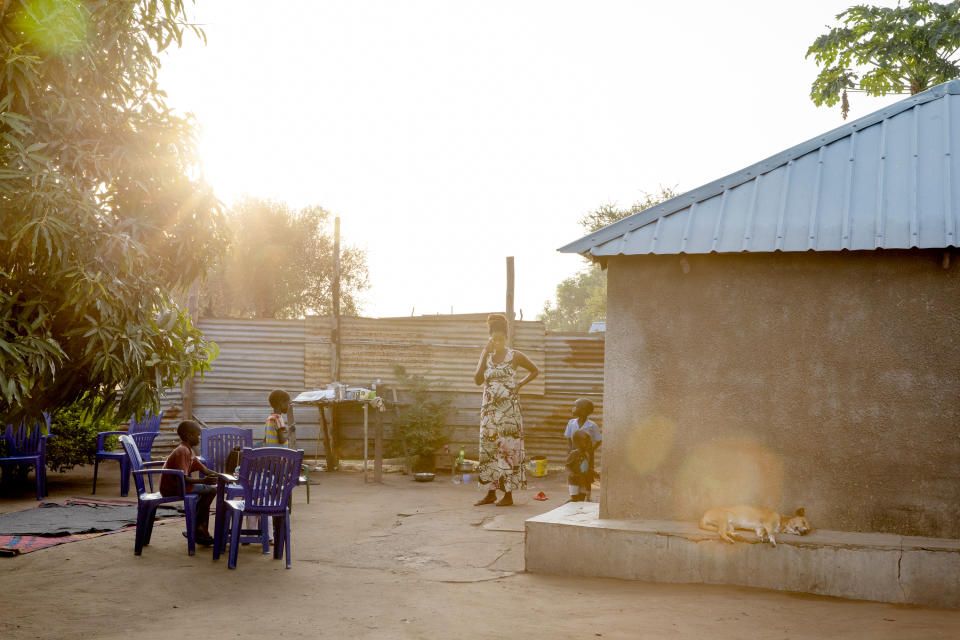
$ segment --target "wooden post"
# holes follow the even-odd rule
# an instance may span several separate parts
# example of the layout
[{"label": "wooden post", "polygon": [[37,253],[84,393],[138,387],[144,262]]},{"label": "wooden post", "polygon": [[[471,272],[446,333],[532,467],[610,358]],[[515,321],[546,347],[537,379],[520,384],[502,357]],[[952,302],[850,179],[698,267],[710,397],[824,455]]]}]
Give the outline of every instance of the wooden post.
[{"label": "wooden post", "polygon": [[[326,471],[331,472],[336,470],[337,462],[335,454],[333,452],[333,446],[331,432],[325,414],[325,404],[318,404],[319,414],[325,449],[326,465]],[[335,405],[331,403],[331,419],[333,419],[333,413]]]},{"label": "wooden post", "polygon": [[332,320],[333,324],[331,338],[333,356],[331,362],[331,374],[333,382],[341,382],[341,348],[340,301],[340,273],[341,269],[340,258],[340,218],[336,216],[334,230],[334,270],[331,289],[332,295]]},{"label": "wooden post", "polygon": [[382,483],[383,446],[383,413],[378,409],[374,409],[375,419],[374,464],[374,483]]},{"label": "wooden post", "polygon": [[291,403],[286,414],[286,419],[288,430],[288,448],[293,449],[297,449],[296,442],[297,444],[296,435],[296,425],[294,413],[293,404]]},{"label": "wooden post", "polygon": [[508,325],[507,342],[508,346],[513,347],[514,339],[514,256],[508,256],[506,259],[507,281],[506,296],[506,316]]},{"label": "wooden post", "polygon": [[[182,420],[192,420],[194,411],[195,379],[192,374],[183,381],[182,388]],[[199,299],[198,286],[195,282],[189,290],[187,302],[187,310],[191,320],[195,325],[199,324]]]},{"label": "wooden post", "polygon": [[363,422],[363,465],[364,483],[368,483],[368,428],[369,406],[367,402],[362,402]]}]

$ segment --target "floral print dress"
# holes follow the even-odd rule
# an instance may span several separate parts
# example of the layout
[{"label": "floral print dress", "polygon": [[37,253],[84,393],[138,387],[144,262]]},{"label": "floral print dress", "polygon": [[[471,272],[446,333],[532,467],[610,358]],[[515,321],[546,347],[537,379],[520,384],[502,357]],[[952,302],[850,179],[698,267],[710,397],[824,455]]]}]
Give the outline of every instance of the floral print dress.
[{"label": "floral print dress", "polygon": [[503,361],[499,363],[493,363],[492,355],[488,355],[484,372],[484,383],[480,415],[481,422],[479,456],[479,483],[490,489],[498,489],[507,492],[526,487],[524,464],[524,451],[522,418],[515,381],[516,366],[514,362],[514,351],[508,349]]}]

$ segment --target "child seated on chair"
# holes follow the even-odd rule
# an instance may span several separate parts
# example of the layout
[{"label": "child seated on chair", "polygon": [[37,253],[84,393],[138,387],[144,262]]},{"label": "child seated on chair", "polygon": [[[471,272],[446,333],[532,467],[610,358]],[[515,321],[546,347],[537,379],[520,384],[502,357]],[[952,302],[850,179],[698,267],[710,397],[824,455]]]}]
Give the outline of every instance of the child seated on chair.
[{"label": "child seated on chair", "polygon": [[[196,521],[196,544],[207,546],[213,545],[213,539],[209,532],[209,524],[210,506],[217,495],[217,489],[213,485],[217,483],[217,474],[204,466],[195,455],[194,448],[200,444],[201,436],[201,427],[196,421],[186,420],[179,423],[177,431],[181,441],[165,461],[163,469],[177,469],[184,472],[187,492],[198,494]],[[172,474],[162,474],[160,485],[161,496],[172,496],[179,495],[179,484]],[[196,470],[204,475],[200,478],[189,477]]]},{"label": "child seated on chair", "polygon": [[288,393],[280,389],[275,389],[270,394],[268,399],[273,411],[267,418],[265,423],[264,446],[288,446],[289,435],[292,435],[292,428],[288,429],[284,416],[289,410],[291,399]]}]

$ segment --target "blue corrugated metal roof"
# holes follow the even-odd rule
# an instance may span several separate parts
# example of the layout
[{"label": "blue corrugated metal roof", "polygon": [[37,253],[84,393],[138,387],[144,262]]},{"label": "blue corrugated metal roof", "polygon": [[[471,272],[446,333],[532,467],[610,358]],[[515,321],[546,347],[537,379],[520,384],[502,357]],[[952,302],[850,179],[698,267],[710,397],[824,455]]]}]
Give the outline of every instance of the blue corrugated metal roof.
[{"label": "blue corrugated metal roof", "polygon": [[590,256],[727,252],[821,251],[956,247],[960,214],[960,107],[960,80],[951,80],[763,160],[740,171],[690,191],[610,225],[558,250]]}]

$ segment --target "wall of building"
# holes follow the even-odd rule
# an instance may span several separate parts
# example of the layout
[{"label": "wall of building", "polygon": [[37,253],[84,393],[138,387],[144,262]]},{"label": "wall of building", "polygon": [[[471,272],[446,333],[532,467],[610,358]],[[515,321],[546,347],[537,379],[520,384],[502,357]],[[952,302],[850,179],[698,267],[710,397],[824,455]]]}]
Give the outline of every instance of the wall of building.
[{"label": "wall of building", "polygon": [[917,251],[621,256],[609,260],[604,402],[605,424],[603,487],[600,516],[604,518],[696,520],[707,507],[749,502],[788,512],[802,505],[815,528],[960,538],[960,301],[957,262],[943,268],[943,251]]}]

